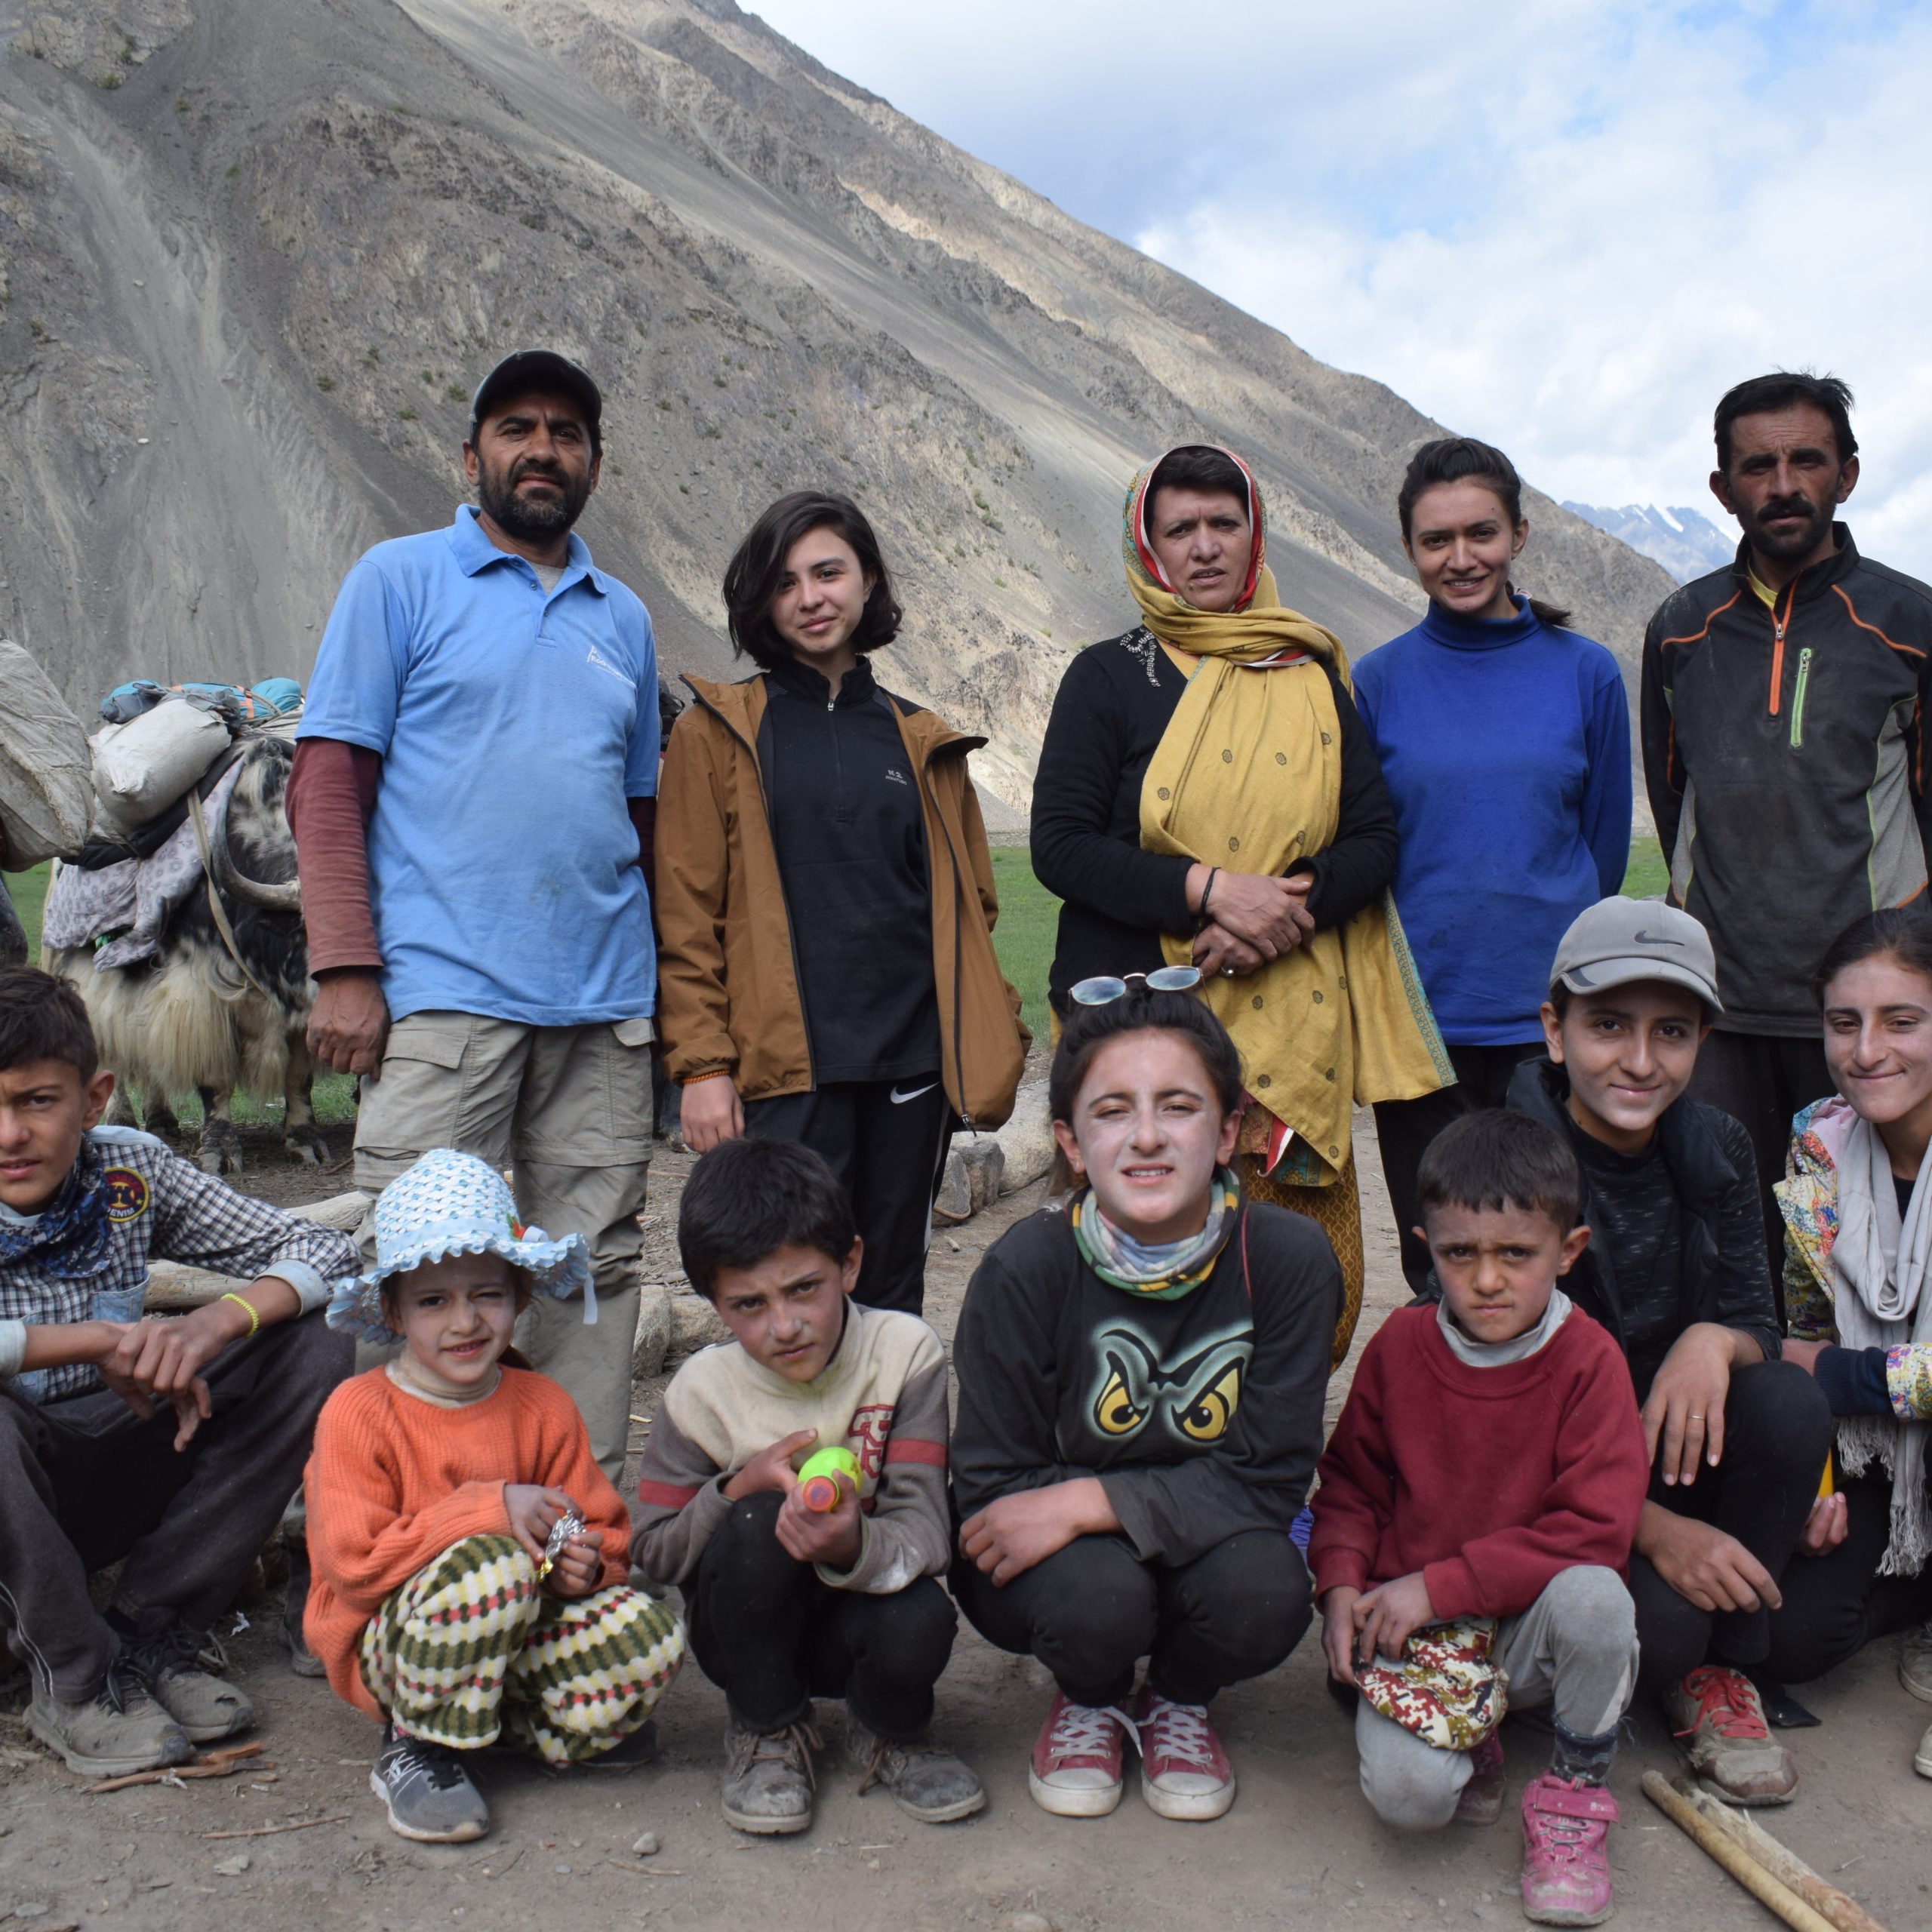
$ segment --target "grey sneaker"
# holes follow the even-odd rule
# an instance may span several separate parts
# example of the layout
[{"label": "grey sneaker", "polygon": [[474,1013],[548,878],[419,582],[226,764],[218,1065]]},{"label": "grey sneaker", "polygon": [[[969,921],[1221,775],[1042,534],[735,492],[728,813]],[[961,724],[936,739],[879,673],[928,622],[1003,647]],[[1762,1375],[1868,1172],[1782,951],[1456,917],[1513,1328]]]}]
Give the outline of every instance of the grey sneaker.
[{"label": "grey sneaker", "polygon": [[1913,1760],[1915,1770],[1921,1776],[1932,1780],[1932,1727],[1928,1727],[1921,1740]]},{"label": "grey sneaker", "polygon": [[1932,1703],[1932,1620],[1909,1630],[1905,1636],[1899,1669],[1900,1683],[1909,1694],[1921,1701]]},{"label": "grey sneaker", "polygon": [[857,1790],[862,1795],[875,1783],[884,1786],[903,1812],[922,1823],[937,1824],[957,1821],[983,1810],[986,1795],[976,1773],[956,1755],[926,1734],[911,1741],[895,1742],[877,1735],[854,1715],[849,1723],[849,1746],[853,1757],[866,1767]]},{"label": "grey sneaker", "polygon": [[1770,1739],[1758,1691],[1741,1672],[1718,1666],[1700,1666],[1663,1691],[1665,1713],[1694,1773],[1708,1790],[1731,1803],[1749,1808],[1791,1802],[1799,1778],[1790,1752]]},{"label": "grey sneaker", "polygon": [[383,1746],[370,1780],[371,1789],[384,1803],[391,1829],[405,1838],[424,1842],[466,1842],[482,1837],[490,1826],[488,1807],[455,1751],[401,1734],[391,1724],[385,1727]]},{"label": "grey sneaker", "polygon": [[726,1736],[727,1765],[720,1792],[726,1821],[739,1830],[756,1835],[787,1835],[806,1830],[812,1821],[816,1780],[814,1754],[823,1752],[823,1743],[811,1724],[808,1718],[776,1733],[761,1735],[733,1721]]},{"label": "grey sneaker", "polygon": [[195,1744],[208,1743],[232,1736],[253,1722],[252,1704],[244,1693],[214,1672],[227,1668],[226,1656],[217,1639],[177,1626],[151,1637],[134,1640],[127,1647],[128,1660],[145,1680],[153,1696]]},{"label": "grey sneaker", "polygon": [[35,1736],[60,1756],[70,1770],[84,1776],[105,1779],[185,1763],[195,1755],[194,1746],[178,1724],[150,1695],[143,1679],[125,1657],[117,1657],[110,1666],[100,1690],[91,1700],[62,1703],[38,1687],[25,1714],[26,1724]]}]

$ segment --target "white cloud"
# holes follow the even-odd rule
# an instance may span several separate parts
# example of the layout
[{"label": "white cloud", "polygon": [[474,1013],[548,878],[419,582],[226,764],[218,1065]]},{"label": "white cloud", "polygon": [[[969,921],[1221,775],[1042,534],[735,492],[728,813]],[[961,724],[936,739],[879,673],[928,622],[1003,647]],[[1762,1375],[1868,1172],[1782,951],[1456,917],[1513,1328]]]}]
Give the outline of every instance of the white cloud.
[{"label": "white cloud", "polygon": [[1720,7],[1677,0],[1543,0],[1475,16],[1400,0],[1343,10],[1229,0],[1211,14],[1180,15],[1143,0],[979,0],[972,8],[910,9],[882,0],[766,0],[765,17],[826,62],[961,144],[1278,326],[1321,358],[1380,378],[1441,420],[1503,444],[1542,488],[1583,501],[1707,504],[1710,408],[1730,382],[1775,365],[1831,368],[1854,383],[1866,472],[1850,514],[1863,547],[1922,576],[1932,570],[1932,9],[1781,0]]}]

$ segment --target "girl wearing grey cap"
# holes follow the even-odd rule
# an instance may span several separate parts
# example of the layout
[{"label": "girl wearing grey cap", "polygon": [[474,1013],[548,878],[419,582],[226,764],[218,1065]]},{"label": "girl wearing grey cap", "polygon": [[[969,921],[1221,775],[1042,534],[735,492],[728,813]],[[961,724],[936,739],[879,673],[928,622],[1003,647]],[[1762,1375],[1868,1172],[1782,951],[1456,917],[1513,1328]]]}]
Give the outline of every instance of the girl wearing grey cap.
[{"label": "girl wearing grey cap", "polygon": [[1769,1736],[1761,1684],[1783,1722],[1795,1712],[1765,1675],[1773,1611],[1801,1537],[1831,1534],[1829,1512],[1814,1512],[1830,1422],[1817,1386],[1781,1352],[1750,1140],[1737,1121],[1684,1095],[1718,1002],[1712,943],[1697,920],[1660,903],[1612,897],[1589,908],[1561,940],[1541,1017],[1548,1054],[1519,1067],[1509,1086],[1509,1104],[1564,1131],[1579,1160],[1591,1244],[1566,1284],[1576,1303],[1616,1338],[1631,1369],[1653,1470],[1629,1569],[1641,1650],[1640,1686],[1658,1697],[1693,1769],[1709,1786],[1743,1804],[1782,1804],[1794,1795],[1798,1772],[1789,1753]]}]

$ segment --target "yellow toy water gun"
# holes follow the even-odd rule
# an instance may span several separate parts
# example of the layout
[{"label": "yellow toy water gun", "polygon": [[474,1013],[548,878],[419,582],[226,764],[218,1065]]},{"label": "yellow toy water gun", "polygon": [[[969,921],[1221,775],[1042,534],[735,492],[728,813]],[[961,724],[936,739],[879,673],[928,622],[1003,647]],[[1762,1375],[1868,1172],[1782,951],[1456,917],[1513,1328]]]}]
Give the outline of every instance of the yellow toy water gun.
[{"label": "yellow toy water gun", "polygon": [[819,1450],[801,1466],[798,1472],[802,1500],[806,1509],[815,1513],[829,1513],[838,1506],[841,1498],[841,1481],[849,1482],[855,1495],[860,1489],[861,1472],[857,1457],[849,1450],[839,1445]]}]

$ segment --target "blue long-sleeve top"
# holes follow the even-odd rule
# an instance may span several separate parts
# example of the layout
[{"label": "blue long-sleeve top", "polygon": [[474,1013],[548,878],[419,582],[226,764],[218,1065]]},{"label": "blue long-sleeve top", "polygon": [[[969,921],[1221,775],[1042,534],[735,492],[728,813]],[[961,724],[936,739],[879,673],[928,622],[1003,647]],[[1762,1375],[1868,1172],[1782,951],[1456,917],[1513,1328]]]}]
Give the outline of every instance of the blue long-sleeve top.
[{"label": "blue long-sleeve top", "polygon": [[1503,1045],[1540,1038],[1538,1014],[1560,937],[1581,910],[1620,889],[1629,857],[1632,797],[1628,706],[1620,669],[1609,651],[1583,635],[1543,623],[1519,598],[1518,616],[1503,620],[1462,618],[1432,603],[1420,625],[1364,657],[1355,666],[1355,697],[1395,805],[1400,846],[1392,892],[1441,1035],[1451,1044]]}]

